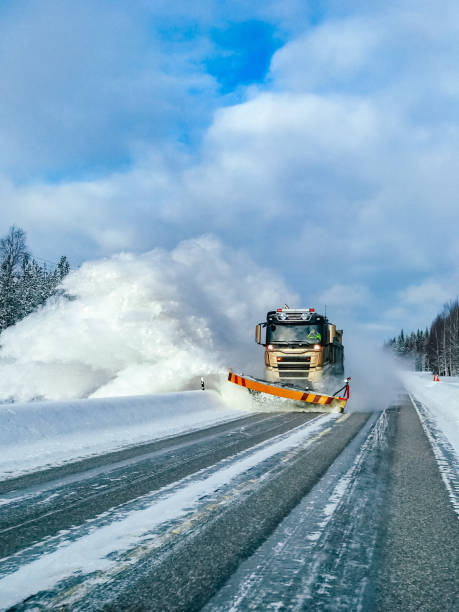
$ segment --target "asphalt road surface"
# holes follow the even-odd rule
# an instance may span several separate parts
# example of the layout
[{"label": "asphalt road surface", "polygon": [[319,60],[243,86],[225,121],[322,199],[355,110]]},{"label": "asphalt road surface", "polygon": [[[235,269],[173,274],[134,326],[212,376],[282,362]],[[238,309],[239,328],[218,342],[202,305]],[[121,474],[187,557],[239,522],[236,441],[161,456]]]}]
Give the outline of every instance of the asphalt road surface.
[{"label": "asphalt road surface", "polygon": [[270,415],[255,415],[176,437],[134,447],[8,480],[0,482],[0,491],[3,500],[11,502],[0,506],[0,559],[12,554],[46,537],[82,522],[111,508],[175,481],[270,438],[285,432],[317,416],[313,413],[285,413]]},{"label": "asphalt road surface", "polygon": [[[204,430],[140,446],[0,483],[0,576],[0,606],[12,610],[305,610],[433,610],[459,610],[457,579],[459,540],[457,517],[428,440],[413,405],[403,396],[398,403],[384,411],[327,417],[306,413],[259,414]],[[92,563],[94,550],[88,547],[88,568],[72,562],[71,553],[80,542],[105,542],[96,537],[109,529],[117,537],[116,525],[151,512],[148,537],[134,539],[120,552],[114,549],[105,565]],[[52,581],[44,572],[56,557],[64,566]],[[29,577],[20,595],[21,584],[22,575]],[[2,603],[2,584],[7,595]]]}]

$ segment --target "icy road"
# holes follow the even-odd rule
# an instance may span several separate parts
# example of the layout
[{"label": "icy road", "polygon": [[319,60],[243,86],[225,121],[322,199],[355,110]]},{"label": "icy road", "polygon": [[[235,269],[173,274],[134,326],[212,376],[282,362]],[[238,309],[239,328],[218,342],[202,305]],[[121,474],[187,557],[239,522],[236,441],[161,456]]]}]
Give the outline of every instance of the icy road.
[{"label": "icy road", "polygon": [[402,393],[398,402],[381,412],[328,415],[293,413],[224,414],[220,421],[151,441],[143,441],[53,465],[31,468],[6,475],[0,483],[0,608],[19,610],[251,610],[458,610],[457,577],[459,538],[457,519],[457,455],[429,418],[423,403]]}]

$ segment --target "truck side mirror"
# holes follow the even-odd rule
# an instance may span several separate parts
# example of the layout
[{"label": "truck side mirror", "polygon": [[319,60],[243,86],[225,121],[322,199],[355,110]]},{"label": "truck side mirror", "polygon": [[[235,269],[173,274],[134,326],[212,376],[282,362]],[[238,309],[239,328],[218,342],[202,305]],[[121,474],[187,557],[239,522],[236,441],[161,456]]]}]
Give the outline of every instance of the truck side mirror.
[{"label": "truck side mirror", "polygon": [[261,344],[261,324],[257,324],[259,325],[256,325],[255,334],[255,340],[257,344]]}]

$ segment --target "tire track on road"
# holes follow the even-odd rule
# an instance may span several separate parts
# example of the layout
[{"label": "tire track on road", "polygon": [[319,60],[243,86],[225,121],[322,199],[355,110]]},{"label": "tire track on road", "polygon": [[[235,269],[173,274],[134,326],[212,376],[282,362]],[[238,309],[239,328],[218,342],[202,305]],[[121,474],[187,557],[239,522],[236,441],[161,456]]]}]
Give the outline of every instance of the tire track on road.
[{"label": "tire track on road", "polygon": [[[94,467],[88,476],[88,461],[75,463],[76,474],[67,474],[64,486],[57,480],[39,485],[34,498],[33,491],[27,496],[27,488],[23,491],[24,499],[0,506],[0,558],[4,558],[62,530],[79,524],[105,511],[160,488],[277,435],[281,434],[317,417],[314,413],[284,413],[243,418],[241,422],[226,424],[159,442],[136,449],[128,449],[124,453],[109,454],[118,461],[114,464],[104,463],[103,467]],[[14,495],[21,497],[21,490],[15,490]],[[40,486],[45,490],[40,494]],[[77,485],[79,479],[84,480]],[[23,483],[29,482],[26,478]]]}]

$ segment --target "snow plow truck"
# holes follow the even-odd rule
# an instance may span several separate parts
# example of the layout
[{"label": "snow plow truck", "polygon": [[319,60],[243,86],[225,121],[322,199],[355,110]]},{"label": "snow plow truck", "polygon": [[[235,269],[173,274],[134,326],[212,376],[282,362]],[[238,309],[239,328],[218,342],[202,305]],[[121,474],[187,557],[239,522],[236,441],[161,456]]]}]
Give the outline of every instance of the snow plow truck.
[{"label": "snow plow truck", "polygon": [[286,307],[267,312],[266,321],[256,326],[255,339],[258,344],[265,347],[265,380],[229,373],[228,380],[246,388],[253,393],[273,395],[294,401],[301,410],[335,412],[342,412],[349,397],[349,378],[344,381],[344,385],[331,395],[323,394],[326,388],[330,394],[331,385],[336,386],[342,379],[344,371],[344,350],[342,342],[343,330],[337,330],[335,325],[329,322],[326,316],[316,313],[315,308],[293,309]]},{"label": "snow plow truck", "polygon": [[[306,389],[320,388],[327,378],[342,377],[344,370],[344,351],[342,342],[343,330],[337,330],[335,325],[330,323],[324,315],[316,313],[314,308],[300,309],[292,309],[285,307],[267,313],[266,321],[256,326],[256,342],[265,346],[265,376],[267,381],[297,384]],[[266,329],[265,342],[262,342],[262,329]]]}]

